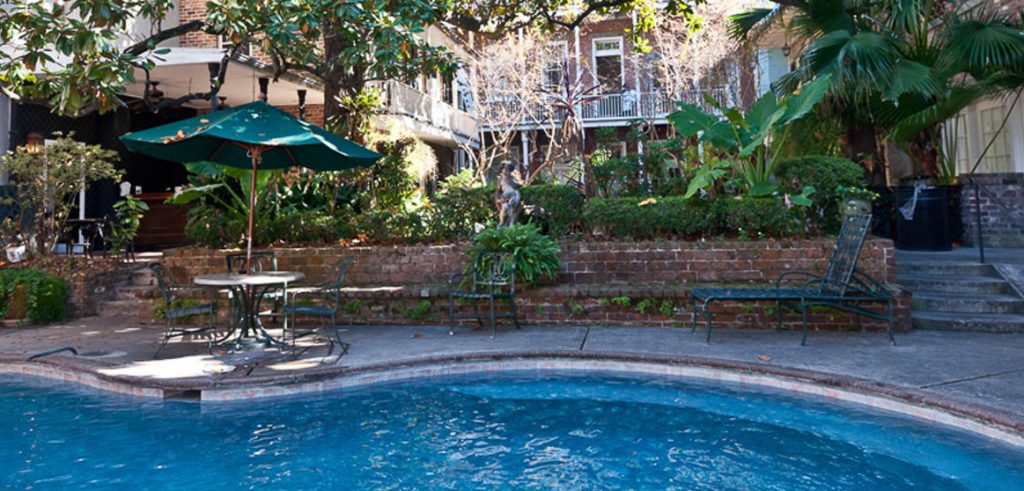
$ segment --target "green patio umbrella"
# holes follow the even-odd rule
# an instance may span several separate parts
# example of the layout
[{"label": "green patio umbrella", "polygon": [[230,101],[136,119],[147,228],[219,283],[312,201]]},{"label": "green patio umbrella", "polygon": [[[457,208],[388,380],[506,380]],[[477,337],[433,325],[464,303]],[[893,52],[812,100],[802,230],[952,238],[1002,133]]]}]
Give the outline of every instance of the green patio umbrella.
[{"label": "green patio umbrella", "polygon": [[255,201],[256,170],[283,169],[302,166],[317,171],[333,171],[359,167],[368,167],[380,159],[381,155],[305,121],[299,119],[262,101],[257,101],[240,106],[175,122],[141,131],[122,135],[120,139],[130,151],[144,154],[160,159],[184,163],[203,161],[252,170],[248,223],[247,265],[251,259]]}]

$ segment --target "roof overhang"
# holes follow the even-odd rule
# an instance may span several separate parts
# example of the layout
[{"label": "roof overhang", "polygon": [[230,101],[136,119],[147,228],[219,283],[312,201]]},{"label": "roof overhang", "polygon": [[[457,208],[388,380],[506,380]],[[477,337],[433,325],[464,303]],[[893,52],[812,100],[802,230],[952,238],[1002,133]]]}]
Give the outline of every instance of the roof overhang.
[{"label": "roof overhang", "polygon": [[[173,99],[194,93],[207,93],[210,89],[209,63],[222,63],[225,50],[213,48],[190,48],[172,47],[167,53],[151,56],[156,65],[150,72],[149,80],[159,82],[159,88],[167,99]],[[272,67],[249,56],[237,55],[229,63],[224,82],[218,92],[228,105],[234,106],[257,100],[259,93],[258,79],[262,77],[273,78]],[[322,87],[313,80],[291,74],[284,74],[275,82],[271,81],[268,91],[268,103],[277,106],[298,105],[298,89],[307,90],[306,105],[323,104],[324,99]],[[135,69],[135,82],[125,87],[124,94],[141,99],[145,89],[146,75],[143,69]],[[207,107],[209,102],[198,98],[182,105],[192,107]]]}]

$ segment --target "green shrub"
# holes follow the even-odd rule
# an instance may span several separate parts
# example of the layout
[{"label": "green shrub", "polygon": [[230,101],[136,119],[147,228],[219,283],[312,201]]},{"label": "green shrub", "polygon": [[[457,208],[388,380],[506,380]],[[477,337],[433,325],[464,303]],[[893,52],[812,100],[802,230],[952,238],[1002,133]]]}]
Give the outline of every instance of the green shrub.
[{"label": "green shrub", "polygon": [[594,198],[588,201],[583,210],[583,220],[587,227],[596,232],[602,232],[613,237],[644,239],[669,236],[680,237],[695,237],[711,233],[714,228],[713,218],[708,201],[696,199],[688,200],[678,196],[653,199],[629,198]]},{"label": "green shrub", "polygon": [[805,186],[814,186],[815,192],[810,196],[813,203],[813,209],[818,228],[831,233],[838,231],[840,224],[840,198],[836,191],[837,187],[864,186],[864,168],[848,159],[838,157],[818,156],[812,155],[798,158],[783,160],[777,164],[775,174],[782,190],[790,194],[797,193]]},{"label": "green shrub", "polygon": [[537,217],[533,217],[535,223],[545,226],[549,235],[556,236],[565,235],[579,222],[584,203],[584,198],[574,186],[554,184],[552,185],[532,185],[521,189],[524,204],[538,206],[541,211]]},{"label": "green shrub", "polygon": [[493,186],[482,186],[469,188],[456,186],[447,186],[436,194],[432,199],[432,212],[431,223],[432,235],[438,239],[458,239],[471,237],[475,231],[474,227],[478,224],[486,226],[493,225],[496,220],[497,214],[495,206],[495,190]]},{"label": "green shrub", "polygon": [[0,271],[0,318],[6,317],[10,299],[17,285],[23,285],[27,290],[26,306],[28,318],[34,323],[43,324],[65,319],[68,290],[66,284],[62,278],[37,269],[7,269]]},{"label": "green shrub", "polygon": [[423,217],[418,211],[409,211],[401,210],[395,211],[376,210],[363,212],[355,218],[354,225],[356,235],[372,242],[381,242],[388,243],[401,242],[413,244],[423,241],[429,237],[428,224],[424,222]]},{"label": "green shrub", "polygon": [[[517,283],[527,285],[544,277],[553,279],[560,265],[559,255],[560,247],[549,237],[542,235],[539,228],[532,224],[521,224],[508,227],[486,229],[475,236],[473,244],[467,249],[466,254],[471,258],[481,258],[481,253],[494,252],[511,254],[515,263]],[[484,267],[482,263],[477,267]]]},{"label": "green shrub", "polygon": [[734,234],[749,238],[754,238],[758,235],[777,237],[785,236],[792,222],[790,214],[783,201],[775,197],[724,197],[715,200],[713,206],[714,219],[716,223],[717,233]]},{"label": "green shrub", "polygon": [[691,238],[707,237],[722,234],[761,234],[780,237],[786,233],[791,217],[782,200],[775,197],[753,198],[724,197],[712,200],[698,199],[688,199],[677,197],[642,199],[638,198],[590,199],[584,208],[583,221],[593,231],[620,238],[649,239],[660,237]]}]

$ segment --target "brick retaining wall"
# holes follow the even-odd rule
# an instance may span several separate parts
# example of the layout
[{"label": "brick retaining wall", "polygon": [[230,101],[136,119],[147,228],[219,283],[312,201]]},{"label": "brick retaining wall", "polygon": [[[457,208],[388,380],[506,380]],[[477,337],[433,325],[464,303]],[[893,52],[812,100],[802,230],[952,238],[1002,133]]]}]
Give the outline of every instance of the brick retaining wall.
[{"label": "brick retaining wall", "polygon": [[[986,246],[995,247],[1024,247],[1024,173],[1002,173],[998,174],[978,174],[973,178],[980,186],[980,200],[983,239]],[[977,241],[976,228],[975,191],[973,186],[966,184],[963,193],[961,213],[964,225],[964,243],[975,247]]]},{"label": "brick retaining wall", "polygon": [[[797,270],[821,271],[831,252],[833,239],[807,240],[729,241],[690,242],[680,241],[648,242],[562,242],[562,265],[557,282],[530,287],[519,298],[520,317],[527,323],[555,324],[650,325],[680,326],[690,319],[689,291],[696,286],[715,284],[767,284],[783,272]],[[348,285],[342,322],[381,324],[437,323],[446,321],[447,303],[444,284],[449,273],[459,272],[464,262],[464,245],[434,245],[276,249],[280,270],[302,270],[310,281],[321,281],[332,263],[345,254],[357,259],[347,278]],[[163,262],[178,281],[188,281],[193,275],[224,272],[224,251],[186,248],[167,251]],[[716,325],[736,327],[768,327],[775,319],[774,304],[730,302],[715,305]],[[872,238],[866,242],[858,266],[883,282],[895,281],[892,241]],[[857,328],[854,317],[841,313],[822,311],[811,315],[816,327],[836,329]],[[909,328],[909,293],[899,292],[898,327]],[[799,325],[799,317],[789,314],[788,324]],[[881,324],[865,321],[863,326],[877,328]],[[415,306],[430,304],[420,312]],[[623,306],[625,296],[630,304]]]}]

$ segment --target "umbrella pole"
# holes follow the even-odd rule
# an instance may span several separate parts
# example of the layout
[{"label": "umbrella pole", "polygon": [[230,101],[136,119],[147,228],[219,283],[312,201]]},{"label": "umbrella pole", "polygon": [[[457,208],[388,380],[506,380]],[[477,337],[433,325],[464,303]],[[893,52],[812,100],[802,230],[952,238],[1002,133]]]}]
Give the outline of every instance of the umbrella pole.
[{"label": "umbrella pole", "polygon": [[256,185],[257,177],[256,175],[259,162],[261,159],[262,148],[257,146],[253,146],[250,152],[252,156],[252,169],[250,187],[250,193],[248,221],[247,247],[246,260],[246,274],[251,274],[252,245],[254,222],[254,216],[256,201]]}]

